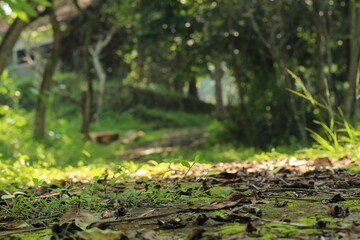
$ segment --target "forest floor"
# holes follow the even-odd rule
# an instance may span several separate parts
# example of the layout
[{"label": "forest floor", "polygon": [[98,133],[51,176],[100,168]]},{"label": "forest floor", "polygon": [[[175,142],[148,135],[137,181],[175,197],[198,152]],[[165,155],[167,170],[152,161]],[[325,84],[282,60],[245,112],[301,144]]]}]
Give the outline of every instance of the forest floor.
[{"label": "forest floor", "polygon": [[[360,239],[360,175],[358,171],[344,170],[353,160],[345,156],[337,159],[331,159],[327,157],[272,159],[257,161],[209,164],[202,164],[197,158],[192,162],[178,160],[168,161],[168,168],[162,171],[150,170],[145,174],[141,169],[131,174],[105,171],[103,175],[94,177],[91,181],[79,179],[60,179],[52,184],[39,182],[33,186],[19,187],[18,192],[1,191],[0,210],[0,239],[109,239],[142,239],[146,240],[167,239],[185,239],[189,240],[206,239]],[[157,153],[187,146],[195,147],[207,137],[202,129],[172,132],[161,140],[132,144],[123,154],[133,154],[132,158],[136,159],[150,153]],[[179,161],[183,168],[177,167]]]}]

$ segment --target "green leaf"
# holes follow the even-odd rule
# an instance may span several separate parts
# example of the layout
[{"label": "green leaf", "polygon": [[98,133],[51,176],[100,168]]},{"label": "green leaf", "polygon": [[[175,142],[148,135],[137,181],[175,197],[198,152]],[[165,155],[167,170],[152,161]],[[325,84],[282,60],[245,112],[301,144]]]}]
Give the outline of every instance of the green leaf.
[{"label": "green leaf", "polygon": [[52,3],[46,0],[32,0],[35,2],[39,4],[39,5],[48,6],[46,7],[52,6]]},{"label": "green leaf", "polygon": [[91,156],[91,155],[87,150],[83,149],[82,152],[86,157],[90,158]]},{"label": "green leaf", "polygon": [[32,179],[35,186],[39,185],[40,181],[39,179],[35,178]]},{"label": "green leaf", "polygon": [[326,149],[330,151],[333,151],[334,150],[333,146],[328,142],[330,141],[328,141],[319,135],[319,134],[312,130],[307,128],[306,130],[310,132],[312,134],[310,134],[313,139],[321,145],[319,146],[321,146]]},{"label": "green leaf", "polygon": [[196,187],[188,183],[183,183],[181,182],[178,184],[185,188],[190,189],[192,189]]},{"label": "green leaf", "polygon": [[26,22],[30,21],[29,20],[28,17],[26,13],[22,11],[15,11],[15,13],[17,16],[17,17]]},{"label": "green leaf", "polygon": [[190,168],[191,166],[189,162],[187,161],[181,161],[181,165],[186,166],[184,167]]},{"label": "green leaf", "polygon": [[32,16],[36,16],[37,14],[37,12],[27,3],[23,0],[18,0],[18,4],[19,4],[22,10],[24,10],[24,11]]}]

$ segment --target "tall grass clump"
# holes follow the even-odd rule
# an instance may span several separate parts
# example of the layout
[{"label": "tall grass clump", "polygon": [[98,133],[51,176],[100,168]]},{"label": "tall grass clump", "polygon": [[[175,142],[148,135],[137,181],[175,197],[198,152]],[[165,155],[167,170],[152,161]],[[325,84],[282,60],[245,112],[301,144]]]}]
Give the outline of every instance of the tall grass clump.
[{"label": "tall grass clump", "polygon": [[[346,118],[341,108],[336,111],[332,109],[330,102],[325,100],[321,103],[315,99],[311,93],[306,87],[302,80],[296,75],[292,71],[288,70],[288,72],[300,87],[302,92],[296,91],[291,89],[287,89],[291,92],[309,101],[318,113],[318,119],[313,120],[314,124],[320,128],[317,131],[309,128],[306,128],[312,138],[316,143],[313,149],[309,149],[306,151],[311,151],[316,150],[317,152],[329,155],[342,156],[346,155],[353,158],[358,158],[360,149],[360,131],[353,127]],[[325,113],[325,117],[320,113]]]}]

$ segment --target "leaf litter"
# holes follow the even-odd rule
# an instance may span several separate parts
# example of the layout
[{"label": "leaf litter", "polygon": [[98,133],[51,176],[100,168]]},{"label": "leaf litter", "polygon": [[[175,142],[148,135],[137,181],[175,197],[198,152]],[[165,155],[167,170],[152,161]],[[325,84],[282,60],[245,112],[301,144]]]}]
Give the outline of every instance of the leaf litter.
[{"label": "leaf litter", "polygon": [[[261,162],[227,163],[208,165],[198,164],[187,170],[185,175],[175,173],[166,178],[157,174],[148,178],[114,179],[105,174],[101,179],[97,178],[91,183],[60,180],[56,185],[20,189],[21,194],[1,193],[0,239],[30,239],[34,232],[48,229],[40,239],[150,239],[185,239],[189,240],[208,239],[354,239],[360,238],[360,176],[358,172],[350,172],[340,168],[353,162],[345,157],[335,161],[328,158],[306,159],[269,160]],[[36,209],[40,209],[40,202],[54,202],[59,201],[58,213],[45,218],[42,214],[36,214]],[[23,213],[14,214],[17,206],[22,208]]]}]

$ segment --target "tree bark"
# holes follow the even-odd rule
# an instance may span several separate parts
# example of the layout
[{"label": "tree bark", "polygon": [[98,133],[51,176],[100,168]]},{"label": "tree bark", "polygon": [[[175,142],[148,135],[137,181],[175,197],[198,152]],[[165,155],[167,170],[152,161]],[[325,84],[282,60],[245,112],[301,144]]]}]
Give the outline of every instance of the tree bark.
[{"label": "tree bark", "polygon": [[196,78],[197,77],[193,76],[188,83],[188,96],[193,98],[195,99],[199,99],[198,91],[196,83]]},{"label": "tree bark", "polygon": [[100,115],[103,104],[105,92],[106,77],[107,77],[102,65],[100,61],[100,54],[104,47],[106,47],[109,43],[112,38],[113,34],[112,30],[105,38],[98,41],[94,47],[89,47],[89,51],[92,57],[93,64],[95,68],[95,70],[99,78],[99,92],[96,111],[94,114],[94,118],[98,123],[99,119],[99,115]]},{"label": "tree bark", "polygon": [[224,73],[224,72],[221,66],[221,60],[220,58],[216,58],[214,63],[215,65],[214,80],[215,78],[215,89],[216,109],[216,115],[219,120],[223,120],[225,116],[225,110],[223,102],[222,85],[222,80]]},{"label": "tree bark", "polygon": [[321,5],[321,1],[323,0],[313,0],[313,7],[314,23],[316,35],[316,47],[315,51],[316,53],[314,57],[315,57],[314,66],[316,74],[316,84],[318,95],[323,99],[328,99],[327,88],[327,81],[324,74],[324,55],[325,49],[324,51],[323,31],[322,16],[319,15],[319,12],[322,10]]},{"label": "tree bark", "polygon": [[49,10],[50,23],[51,23],[53,31],[53,43],[50,57],[47,62],[44,70],[43,77],[40,88],[39,96],[37,97],[35,118],[34,137],[38,139],[42,139],[45,137],[46,115],[47,106],[46,105],[46,99],[48,98],[53,76],[56,70],[57,65],[59,58],[61,35],[59,24],[56,18],[53,6]]},{"label": "tree bark", "polygon": [[85,74],[87,81],[87,91],[82,94],[82,106],[81,104],[82,110],[82,123],[80,132],[87,138],[90,139],[89,134],[91,121],[92,117],[93,95],[93,82],[92,77],[90,72],[89,59],[89,53],[88,51],[90,43],[91,38],[92,30],[91,26],[88,26],[84,43],[84,68]]},{"label": "tree bark", "polygon": [[0,48],[0,77],[7,66],[8,58],[12,55],[12,51],[21,33],[25,28],[28,24],[28,23],[18,18],[16,18],[13,22],[10,27],[7,31],[1,43]]},{"label": "tree bark", "polygon": [[349,84],[349,87],[346,102],[346,113],[350,120],[354,121],[355,112],[356,106],[356,100],[357,90],[359,78],[358,74],[359,60],[359,41],[358,39],[360,35],[359,31],[360,19],[360,8],[356,6],[356,0],[350,0],[349,8],[350,16],[349,21],[350,19],[350,33],[349,50],[348,57],[349,55],[347,74],[347,80]]}]

